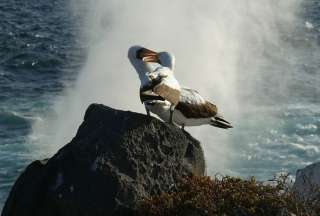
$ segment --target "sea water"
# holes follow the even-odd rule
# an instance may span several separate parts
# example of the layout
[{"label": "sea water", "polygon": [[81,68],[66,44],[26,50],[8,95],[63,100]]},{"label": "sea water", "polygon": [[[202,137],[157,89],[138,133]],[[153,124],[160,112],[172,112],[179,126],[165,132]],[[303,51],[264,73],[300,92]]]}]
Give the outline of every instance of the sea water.
[{"label": "sea water", "polygon": [[[202,142],[206,153],[208,174],[212,175],[220,173],[245,177],[255,175],[261,180],[265,180],[280,172],[288,172],[294,174],[297,169],[317,161],[320,155],[320,51],[319,47],[320,25],[320,3],[315,0],[297,1],[290,9],[294,18],[287,18],[282,16],[286,11],[274,13],[270,12],[270,19],[266,26],[261,20],[268,20],[267,13],[255,13],[255,11],[268,8],[248,0],[240,1],[242,5],[225,4],[218,1],[200,1],[203,5],[194,11],[192,6],[172,5],[182,10],[173,14],[187,13],[187,16],[173,16],[168,11],[168,17],[179,20],[179,24],[184,23],[183,28],[204,34],[193,35],[192,46],[189,41],[184,41],[184,35],[172,35],[176,43],[168,42],[168,49],[175,48],[177,55],[177,76],[191,87],[199,88],[208,99],[215,101],[235,127],[231,130],[224,131],[206,126],[187,130]],[[135,23],[125,19],[130,8],[122,9],[126,2],[118,4],[113,1],[105,1],[102,5],[106,8],[97,22],[94,15],[100,4],[61,0],[45,1],[0,1],[0,211],[15,180],[32,160],[50,156],[73,137],[89,102],[101,102],[109,106],[143,112],[143,106],[109,92],[120,87],[111,84],[119,77],[131,77],[125,82],[133,84],[127,90],[139,88],[138,77],[123,69],[122,65],[130,66],[126,57],[126,48],[132,43],[149,41],[145,44],[157,44],[151,39],[157,34],[166,39],[168,31],[165,25],[155,29],[141,28],[135,29]],[[221,78],[217,73],[201,79],[201,72],[206,70],[222,70]],[[154,11],[155,17],[145,17],[158,24],[163,21],[155,5]],[[143,32],[138,41],[130,34],[122,35],[122,31],[130,32],[138,31]],[[93,73],[99,66],[109,68],[103,75]],[[229,34],[240,31],[247,31],[229,41]],[[211,67],[209,59],[212,63],[219,57],[222,61],[218,67]],[[205,65],[196,56],[206,54]],[[95,22],[104,31],[93,31]],[[114,39],[118,34],[125,39],[123,43]],[[254,25],[259,26],[266,31],[254,31]],[[247,28],[241,27],[242,23],[235,20],[248,22]],[[182,72],[189,70],[197,71],[196,75]],[[179,59],[189,65],[179,67]],[[72,128],[63,135],[63,127]],[[161,48],[165,48],[166,41],[161,41]],[[116,24],[130,23],[119,28]],[[214,47],[206,53],[205,47]],[[67,110],[70,114],[70,118],[65,118]],[[224,59],[228,59],[228,65],[224,64]],[[273,5],[278,2],[269,0]],[[277,39],[268,40],[276,35]],[[104,97],[96,96],[103,93]],[[242,20],[243,15],[248,17]]]}]

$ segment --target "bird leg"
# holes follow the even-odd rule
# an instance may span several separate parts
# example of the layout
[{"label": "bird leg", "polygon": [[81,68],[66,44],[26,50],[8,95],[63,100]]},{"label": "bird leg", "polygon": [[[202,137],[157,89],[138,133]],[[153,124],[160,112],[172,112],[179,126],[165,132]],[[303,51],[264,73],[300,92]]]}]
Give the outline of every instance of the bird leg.
[{"label": "bird leg", "polygon": [[169,123],[172,124],[173,124],[173,115],[175,107],[175,106],[171,104],[170,109],[170,114]]},{"label": "bird leg", "polygon": [[151,114],[150,116],[150,111],[145,105],[146,113],[147,111],[147,116],[149,116],[150,118]]}]

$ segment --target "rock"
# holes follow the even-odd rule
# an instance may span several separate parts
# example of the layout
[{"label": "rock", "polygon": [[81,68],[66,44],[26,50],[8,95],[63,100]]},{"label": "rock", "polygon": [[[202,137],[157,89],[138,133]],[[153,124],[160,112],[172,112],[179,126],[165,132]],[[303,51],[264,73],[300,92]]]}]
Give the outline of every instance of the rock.
[{"label": "rock", "polygon": [[293,186],[293,190],[302,198],[309,200],[315,198],[320,199],[320,162],[318,162],[310,165],[304,168],[297,171],[296,174],[296,178],[295,182]]},{"label": "rock", "polygon": [[189,134],[174,126],[162,122],[152,117],[127,111],[116,110],[103,105],[91,104],[87,110],[82,124],[73,140],[61,149],[50,159],[46,161],[36,161],[29,165],[15,183],[3,209],[2,216],[44,216],[81,216],[132,215],[141,199],[174,189],[178,179],[187,175],[204,175],[205,169],[205,164],[203,152],[199,142],[193,138]]}]

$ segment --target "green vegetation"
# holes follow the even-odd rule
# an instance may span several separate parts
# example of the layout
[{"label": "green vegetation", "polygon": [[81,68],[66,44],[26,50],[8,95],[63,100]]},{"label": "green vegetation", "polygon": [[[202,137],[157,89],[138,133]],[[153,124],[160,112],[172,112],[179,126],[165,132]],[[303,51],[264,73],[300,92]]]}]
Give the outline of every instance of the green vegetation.
[{"label": "green vegetation", "polygon": [[139,211],[139,215],[150,216],[184,216],[199,215],[216,216],[225,215],[238,216],[236,215],[247,216],[256,215],[261,216],[265,215],[270,216],[275,216],[280,215],[287,216],[307,216],[320,215],[320,202],[304,202],[298,199],[296,195],[291,190],[287,181],[287,176],[282,176],[274,180],[268,184],[262,182],[258,182],[254,177],[247,180],[231,177],[198,177],[194,176],[185,179],[181,179],[174,192],[173,191],[149,198],[142,201]]}]

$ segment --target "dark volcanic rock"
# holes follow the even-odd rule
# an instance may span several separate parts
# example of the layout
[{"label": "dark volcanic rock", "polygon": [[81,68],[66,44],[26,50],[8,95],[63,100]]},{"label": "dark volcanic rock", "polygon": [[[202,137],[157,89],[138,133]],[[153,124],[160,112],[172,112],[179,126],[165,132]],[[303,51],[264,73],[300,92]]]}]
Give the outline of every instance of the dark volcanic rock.
[{"label": "dark volcanic rock", "polygon": [[102,105],[92,104],[86,112],[85,118],[74,139],[60,150],[56,155],[47,161],[34,161],[17,180],[3,209],[2,216],[70,216],[75,215],[79,216],[86,215],[90,216],[123,215],[132,215],[139,201],[145,197],[174,189],[177,179],[185,175],[203,175],[205,171],[204,156],[199,142],[193,138],[187,133],[176,127],[162,122],[156,119],[137,113],[115,110]]},{"label": "dark volcanic rock", "polygon": [[299,197],[305,200],[312,200],[314,199],[319,200],[320,198],[320,162],[316,162],[318,163],[311,164],[302,169],[297,170],[296,174],[296,178],[295,182],[293,186],[293,190],[299,195]]}]

